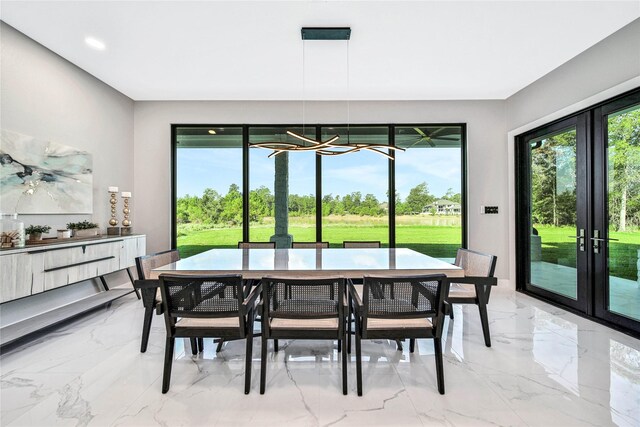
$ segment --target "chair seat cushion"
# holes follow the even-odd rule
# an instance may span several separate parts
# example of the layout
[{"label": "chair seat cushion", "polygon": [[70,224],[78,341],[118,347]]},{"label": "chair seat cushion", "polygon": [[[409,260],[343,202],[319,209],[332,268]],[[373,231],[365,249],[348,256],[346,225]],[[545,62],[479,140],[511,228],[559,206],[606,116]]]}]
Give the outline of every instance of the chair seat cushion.
[{"label": "chair seat cushion", "polygon": [[454,298],[476,298],[476,289],[474,285],[470,284],[451,283],[448,296]]},{"label": "chair seat cushion", "polygon": [[206,318],[182,318],[177,321],[176,324],[177,327],[203,328],[239,328],[239,318],[237,317]]},{"label": "chair seat cushion", "polygon": [[273,318],[270,322],[271,329],[311,329],[309,330],[318,329],[329,330],[338,329],[339,323],[338,318],[305,319],[277,318]]},{"label": "chair seat cushion", "polygon": [[431,321],[426,318],[392,318],[394,319],[386,318],[367,318],[367,330],[380,329],[407,329],[432,328],[433,326]]}]

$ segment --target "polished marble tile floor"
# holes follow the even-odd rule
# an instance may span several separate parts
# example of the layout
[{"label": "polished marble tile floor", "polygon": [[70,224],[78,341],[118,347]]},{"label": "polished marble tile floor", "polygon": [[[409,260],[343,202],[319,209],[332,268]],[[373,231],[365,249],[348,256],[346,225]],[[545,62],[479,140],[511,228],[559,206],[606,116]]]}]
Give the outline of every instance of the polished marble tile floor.
[{"label": "polished marble tile floor", "polygon": [[445,322],[445,396],[437,394],[432,342],[420,340],[415,353],[401,352],[385,341],[367,342],[363,345],[364,397],[355,395],[355,360],[349,362],[349,396],[341,395],[339,356],[332,342],[288,341],[278,354],[269,353],[267,394],[258,393],[260,348],[258,338],[255,342],[251,395],[243,395],[244,342],[230,342],[216,356],[213,342],[206,340],[204,352],[194,357],[179,339],[176,349],[171,388],[166,395],[160,394],[164,337],[163,318],[155,317],[148,353],[138,353],[143,307],[132,295],[56,330],[45,336],[1,355],[0,425],[5,426],[104,425],[221,426],[266,425],[291,426],[438,425],[471,426],[495,425],[568,426],[640,426],[640,341],[511,290],[496,289],[489,304],[493,343],[493,348],[485,348],[475,306],[455,306],[455,320]]}]

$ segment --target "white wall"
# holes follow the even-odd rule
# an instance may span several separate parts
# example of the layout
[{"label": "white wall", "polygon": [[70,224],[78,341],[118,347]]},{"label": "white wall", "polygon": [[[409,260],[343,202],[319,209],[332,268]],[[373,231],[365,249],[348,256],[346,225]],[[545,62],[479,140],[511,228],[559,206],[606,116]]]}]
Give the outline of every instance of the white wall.
[{"label": "white wall", "polygon": [[513,95],[507,99],[507,126],[509,130],[524,126],[534,121],[605,91],[640,75],[640,19],[637,19],[621,29]]},{"label": "white wall", "polygon": [[[469,247],[498,255],[497,276],[508,277],[509,255],[508,251],[507,170],[503,165],[507,165],[506,134],[504,101],[431,101],[427,102],[350,102],[350,123],[468,123],[468,199]],[[135,180],[134,189],[136,197],[136,231],[147,234],[148,252],[170,248],[170,192],[171,184],[170,161],[170,124],[249,124],[253,123],[270,124],[301,122],[301,102],[154,102],[135,102],[134,112]],[[346,102],[306,102],[306,123],[345,123],[347,117]],[[501,208],[500,215],[479,215],[479,205],[496,204]]]},{"label": "white wall", "polygon": [[133,189],[133,101],[96,78],[4,23],[0,22],[0,128],[35,137],[39,139],[54,141],[93,153],[93,215],[21,215],[26,225],[32,224],[51,225],[53,230],[64,227],[67,222],[88,219],[98,223],[105,233],[110,212],[107,191],[107,186],[114,185],[126,191]]},{"label": "white wall", "polygon": [[[514,214],[515,207],[514,142],[516,136],[530,130],[589,107],[630,90],[640,87],[640,18],[631,23],[513,95],[506,100],[507,118],[506,116],[507,135],[509,191],[509,210]],[[509,265],[510,281],[515,285],[515,217],[512,213],[509,223],[509,253],[514,254]]]}]

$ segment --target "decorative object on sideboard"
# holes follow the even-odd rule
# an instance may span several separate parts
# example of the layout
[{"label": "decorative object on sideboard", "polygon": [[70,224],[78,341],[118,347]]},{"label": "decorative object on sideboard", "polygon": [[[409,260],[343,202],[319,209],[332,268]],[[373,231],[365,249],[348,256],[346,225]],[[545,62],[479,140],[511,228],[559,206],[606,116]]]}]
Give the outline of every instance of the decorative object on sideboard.
[{"label": "decorative object on sideboard", "polygon": [[49,226],[34,225],[30,225],[25,229],[25,233],[29,235],[29,240],[42,240],[42,234],[50,233],[49,232],[52,228]]},{"label": "decorative object on sideboard", "polygon": [[122,192],[121,197],[123,198],[124,206],[123,210],[124,218],[122,222],[123,228],[122,226],[121,233],[123,235],[129,235],[132,233],[131,226],[131,222],[129,218],[130,211],[129,204],[129,200],[131,197],[131,192]]},{"label": "decorative object on sideboard", "polygon": [[74,223],[68,223],[67,228],[72,231],[74,237],[89,237],[98,235],[99,227],[98,229],[98,224],[90,222],[86,220],[85,221]]},{"label": "decorative object on sideboard", "polygon": [[0,187],[0,197],[2,201],[3,209],[23,214],[91,214],[93,210],[92,154],[73,147],[49,141],[39,140],[33,137],[2,129],[0,137],[0,179],[3,183]]},{"label": "decorative object on sideboard", "polygon": [[0,225],[0,245],[2,248],[21,247],[25,247],[25,238],[24,223],[18,219],[17,214],[1,214]]},{"label": "decorative object on sideboard", "polygon": [[71,230],[67,229],[60,229],[58,230],[57,231],[57,239],[67,239],[71,237]]},{"label": "decorative object on sideboard", "polygon": [[118,227],[118,221],[116,213],[117,205],[117,198],[116,198],[119,188],[114,186],[108,187],[108,192],[110,193],[111,217],[109,221],[109,225],[110,225],[107,229],[107,235],[120,235],[120,227]]}]

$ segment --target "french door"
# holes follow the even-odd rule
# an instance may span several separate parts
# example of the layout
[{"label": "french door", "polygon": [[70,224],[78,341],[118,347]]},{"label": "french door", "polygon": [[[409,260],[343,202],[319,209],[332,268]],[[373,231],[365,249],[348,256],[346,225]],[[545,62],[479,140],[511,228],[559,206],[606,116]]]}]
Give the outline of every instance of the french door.
[{"label": "french door", "polygon": [[636,91],[519,136],[516,141],[517,187],[517,227],[518,289],[635,332],[640,332],[640,277],[638,271],[640,264],[640,91]]}]

